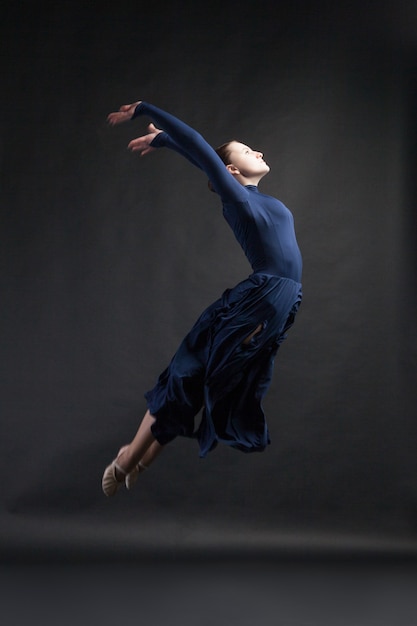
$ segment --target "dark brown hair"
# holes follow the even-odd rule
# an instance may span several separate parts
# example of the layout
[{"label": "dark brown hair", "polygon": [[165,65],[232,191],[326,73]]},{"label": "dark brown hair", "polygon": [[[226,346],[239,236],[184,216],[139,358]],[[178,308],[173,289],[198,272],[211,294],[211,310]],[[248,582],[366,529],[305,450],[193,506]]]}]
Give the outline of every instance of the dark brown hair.
[{"label": "dark brown hair", "polygon": [[[227,165],[231,164],[230,161],[230,155],[231,153],[230,144],[236,140],[232,139],[216,148],[215,151],[225,165]],[[208,181],[208,186],[211,191],[215,192],[215,190],[210,181]]]},{"label": "dark brown hair", "polygon": [[217,148],[215,150],[218,155],[224,163],[226,165],[230,164],[230,155],[231,153],[230,144],[237,141],[233,139],[229,141],[225,143],[224,143]]}]

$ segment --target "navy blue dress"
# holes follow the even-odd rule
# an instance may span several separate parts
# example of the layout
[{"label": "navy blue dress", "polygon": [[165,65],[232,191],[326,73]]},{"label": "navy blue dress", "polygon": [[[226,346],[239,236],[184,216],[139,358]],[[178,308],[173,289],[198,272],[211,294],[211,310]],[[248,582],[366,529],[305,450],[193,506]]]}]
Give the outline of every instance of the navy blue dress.
[{"label": "navy blue dress", "polygon": [[[233,288],[225,291],[221,297],[204,311],[181,343],[169,365],[161,374],[154,388],[145,394],[150,413],[157,419],[151,429],[158,442],[163,445],[180,435],[197,438],[202,458],[220,442],[245,452],[263,451],[270,440],[261,401],[271,382],[275,355],[294,319],[302,298],[301,287],[302,258],[296,239],[292,214],[282,202],[259,192],[256,186],[243,186],[235,180],[216,153],[200,134],[173,116],[143,101],[137,106],[134,116],[146,115],[163,131],[152,141],[152,146],[170,148],[181,154],[205,172],[222,201],[224,214],[253,269],[253,273]],[[247,343],[243,342],[260,324],[262,329]],[[194,420],[202,408],[201,422],[197,427]]]}]

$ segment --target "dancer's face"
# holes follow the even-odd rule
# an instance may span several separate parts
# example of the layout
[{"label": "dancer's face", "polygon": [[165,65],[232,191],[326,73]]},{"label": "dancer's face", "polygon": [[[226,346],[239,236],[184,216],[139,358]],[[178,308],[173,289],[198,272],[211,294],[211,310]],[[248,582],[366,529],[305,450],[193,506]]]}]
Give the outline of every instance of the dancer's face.
[{"label": "dancer's face", "polygon": [[270,168],[263,158],[263,153],[253,149],[246,145],[237,141],[233,141],[229,146],[229,161],[231,165],[238,169],[241,174],[246,177],[257,176],[262,176],[266,174],[270,171]]}]

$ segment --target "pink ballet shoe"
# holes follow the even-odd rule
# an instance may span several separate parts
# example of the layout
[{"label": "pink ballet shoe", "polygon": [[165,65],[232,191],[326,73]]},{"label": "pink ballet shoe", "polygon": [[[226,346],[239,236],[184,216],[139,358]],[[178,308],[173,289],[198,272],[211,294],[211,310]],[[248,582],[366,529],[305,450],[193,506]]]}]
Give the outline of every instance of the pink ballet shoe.
[{"label": "pink ballet shoe", "polygon": [[106,467],[102,479],[102,489],[105,495],[109,497],[114,496],[118,490],[124,483],[124,481],[118,481],[116,477],[116,470],[121,474],[127,477],[125,470],[117,463],[117,460],[113,460],[113,461],[110,465]]},{"label": "pink ballet shoe", "polygon": [[[104,472],[102,480],[102,489],[105,495],[109,497],[114,496],[123,484],[123,482],[128,490],[132,489],[137,480],[139,473],[143,472],[147,467],[143,463],[139,462],[129,474],[122,468],[118,462],[118,460],[122,454],[129,446],[127,445],[120,449],[116,457],[109,466],[107,466]],[[116,470],[124,476],[124,480],[117,480],[116,474]]]},{"label": "pink ballet shoe", "polygon": [[136,466],[130,473],[126,475],[125,480],[125,485],[128,490],[131,490],[135,484],[138,478],[139,474],[148,469],[142,462],[139,462]]}]

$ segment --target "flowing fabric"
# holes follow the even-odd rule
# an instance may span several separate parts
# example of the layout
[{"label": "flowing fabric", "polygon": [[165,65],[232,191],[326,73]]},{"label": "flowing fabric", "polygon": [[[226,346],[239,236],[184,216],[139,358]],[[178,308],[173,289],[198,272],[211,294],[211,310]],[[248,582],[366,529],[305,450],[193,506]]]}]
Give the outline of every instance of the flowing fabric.
[{"label": "flowing fabric", "polygon": [[[301,285],[293,280],[255,273],[232,289],[225,291],[221,298],[205,310],[182,342],[168,367],[161,375],[155,387],[146,394],[149,411],[157,418],[152,428],[154,436],[163,445],[179,435],[197,438],[200,446],[200,456],[204,457],[219,441],[245,452],[262,451],[270,441],[269,434],[262,405],[262,400],[270,384],[276,352],[293,322],[301,300]],[[245,344],[245,340],[258,325],[261,319],[262,330],[253,336],[249,343]],[[195,427],[195,417],[203,407],[200,425]]]}]

